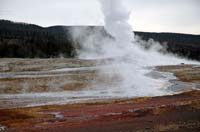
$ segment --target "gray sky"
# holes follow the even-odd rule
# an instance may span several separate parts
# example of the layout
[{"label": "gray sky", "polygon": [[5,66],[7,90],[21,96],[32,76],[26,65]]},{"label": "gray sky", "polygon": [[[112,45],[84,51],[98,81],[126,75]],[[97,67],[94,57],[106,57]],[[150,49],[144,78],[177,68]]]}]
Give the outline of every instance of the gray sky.
[{"label": "gray sky", "polygon": [[[62,25],[103,25],[103,17],[98,0],[0,0],[0,19],[5,19],[36,24],[43,26]],[[123,0],[124,4],[131,10],[130,24],[131,24],[134,30],[142,31],[163,32],[174,32],[187,33],[200,34],[200,0]]]}]

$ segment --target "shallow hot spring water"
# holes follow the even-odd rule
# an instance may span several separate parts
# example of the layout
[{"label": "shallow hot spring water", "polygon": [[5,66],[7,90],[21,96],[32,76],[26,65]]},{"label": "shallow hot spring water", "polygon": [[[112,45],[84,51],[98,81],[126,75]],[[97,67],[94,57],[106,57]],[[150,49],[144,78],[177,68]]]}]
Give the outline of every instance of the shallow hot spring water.
[{"label": "shallow hot spring water", "polygon": [[[126,86],[127,80],[122,80],[118,77],[118,73],[117,69],[112,68],[117,66],[114,64],[112,65],[104,65],[88,67],[72,68],[57,69],[49,71],[33,72],[23,72],[1,73],[0,76],[1,79],[6,79],[10,78],[16,80],[22,80],[18,82],[21,86],[25,86],[26,79],[31,79],[35,78],[41,79],[49,77],[47,82],[52,82],[51,78],[55,79],[53,83],[48,84],[48,86],[45,90],[45,92],[32,92],[27,89],[31,89],[33,86],[38,87],[42,84],[38,82],[33,82],[32,86],[24,87],[26,90],[21,90],[21,92],[15,93],[10,94],[10,93],[0,93],[0,99],[3,104],[0,104],[1,108],[23,107],[32,106],[44,105],[49,104],[61,104],[70,103],[87,102],[91,102],[109,99],[118,98],[130,98],[134,97],[155,96],[159,96],[172,94],[176,92],[173,88],[169,89],[172,84],[169,80],[177,79],[170,73],[160,72],[156,71],[152,68],[148,68],[138,69],[142,73],[144,73],[147,78],[151,79],[151,83],[148,88],[143,87],[143,90],[141,87],[142,85],[147,86],[145,81],[141,82],[141,86],[135,87],[131,87],[131,83]],[[77,89],[63,90],[62,88],[56,91],[52,90],[58,87],[63,87],[59,82],[64,80],[59,80],[59,78],[64,78],[71,75],[75,74],[79,76],[80,73],[84,74],[84,76],[89,76],[87,71],[101,71],[94,75],[90,81],[86,79],[88,84],[83,88]],[[129,81],[134,81],[132,76]],[[61,85],[53,84],[57,83]],[[86,81],[84,80],[78,80],[81,81]]]}]

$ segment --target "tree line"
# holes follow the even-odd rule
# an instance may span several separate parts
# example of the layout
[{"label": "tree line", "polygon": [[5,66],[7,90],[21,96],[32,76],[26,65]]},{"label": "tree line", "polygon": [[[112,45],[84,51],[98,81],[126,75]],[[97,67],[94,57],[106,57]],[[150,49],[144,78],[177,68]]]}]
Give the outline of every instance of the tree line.
[{"label": "tree line", "polygon": [[[65,57],[73,57],[76,55],[74,46],[71,35],[70,36],[69,30],[74,27],[56,26],[46,28],[31,24],[23,23],[16,23],[11,21],[5,20],[0,20],[0,57],[21,58],[50,58],[62,56]],[[167,51],[173,53],[177,54],[181,56],[187,57],[191,59],[200,60],[200,35],[179,34],[173,33],[156,33],[138,32],[134,33],[139,36],[144,40],[148,40],[151,38],[156,41],[161,42],[161,44],[165,43],[167,46]]]}]

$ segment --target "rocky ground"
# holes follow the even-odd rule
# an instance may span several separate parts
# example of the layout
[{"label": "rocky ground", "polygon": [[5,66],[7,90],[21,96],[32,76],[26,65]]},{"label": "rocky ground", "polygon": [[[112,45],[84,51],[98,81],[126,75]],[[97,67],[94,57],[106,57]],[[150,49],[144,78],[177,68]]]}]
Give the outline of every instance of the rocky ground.
[{"label": "rocky ground", "polygon": [[[82,85],[77,85],[71,86],[69,82],[68,82],[62,86],[67,86],[57,91],[77,88],[79,90],[86,87],[84,85],[92,78],[96,78],[97,70],[76,70],[76,73],[66,70],[61,76],[53,69],[67,68],[65,67],[74,68],[102,65],[103,62],[90,61],[84,62],[80,60],[71,60],[59,59],[55,60],[51,59],[43,60],[34,60],[2,59],[0,62],[0,68],[1,74],[0,83],[4,84],[4,88],[1,84],[0,99],[0,132],[103,132],[165,132],[200,132],[200,93],[199,89],[200,77],[200,67],[197,65],[188,65],[164,66],[156,67],[156,70],[164,72],[170,72],[177,76],[178,79],[170,80],[175,84],[172,88],[177,90],[176,94],[157,97],[142,97],[134,98],[112,99],[102,99],[94,100],[91,102],[83,102],[59,105],[47,105],[31,107],[23,107],[23,103],[30,103],[24,99],[21,103],[13,103],[19,98],[13,98],[11,100],[3,96],[3,94],[14,94],[24,92],[18,84],[23,84],[28,81],[32,84],[39,81],[42,83],[36,83],[41,85],[40,92],[47,92],[44,88],[45,83],[50,82],[56,78],[57,82],[53,82],[58,84],[64,81],[62,77],[78,82],[87,82]],[[37,92],[34,87],[29,87],[26,92]],[[12,89],[12,87],[18,87],[18,90]],[[35,98],[36,102],[41,100],[39,98]],[[10,86],[9,90],[5,89]],[[47,97],[46,101],[50,101]],[[102,80],[106,82],[109,80]],[[52,86],[50,84],[46,87]],[[41,68],[43,72],[40,72]],[[36,73],[37,77],[34,77]],[[39,78],[38,75],[42,75]]]}]

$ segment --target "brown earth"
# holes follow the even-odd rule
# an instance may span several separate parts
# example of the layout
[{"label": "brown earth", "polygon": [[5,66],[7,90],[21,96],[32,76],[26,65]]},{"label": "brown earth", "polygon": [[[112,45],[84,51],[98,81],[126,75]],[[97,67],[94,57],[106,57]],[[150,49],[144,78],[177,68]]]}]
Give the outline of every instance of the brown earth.
[{"label": "brown earth", "polygon": [[1,59],[0,60],[0,72],[15,72],[32,71],[45,71],[57,69],[62,68],[72,68],[85,67],[94,66],[103,63],[103,61],[98,61],[98,62],[94,60],[87,60],[71,59],[67,59],[63,58],[59,59],[28,59],[8,58],[3,58]]},{"label": "brown earth", "polygon": [[200,91],[192,91],[180,94],[169,96],[149,98],[145,98],[113,100],[104,101],[104,102],[89,103],[61,105],[57,105],[34,107],[27,108],[9,109],[0,110],[0,124],[6,126],[8,132],[94,132],[99,132],[103,131],[108,132],[134,132],[159,131],[166,132],[170,131],[180,132],[184,132],[188,131],[197,132],[200,130]]},{"label": "brown earth", "polygon": [[[96,69],[91,69],[96,66],[100,66],[110,60],[98,60],[100,61],[92,60],[66,59],[10,59],[4,58],[6,59],[0,59],[0,85],[0,94],[17,94],[22,93],[53,92],[57,92],[71,90],[80,90],[85,88],[90,85],[97,85],[102,82],[107,84],[113,80],[113,77],[108,78],[108,76],[103,74],[99,74],[99,71]],[[71,68],[71,71],[58,71],[64,68]],[[107,76],[106,78],[103,76]],[[83,68],[84,70],[80,69]]]},{"label": "brown earth", "polygon": [[186,82],[200,82],[200,66],[198,65],[176,65],[174,66],[159,66],[156,68],[160,71],[169,72],[175,73],[173,74],[181,80],[181,81]]}]

